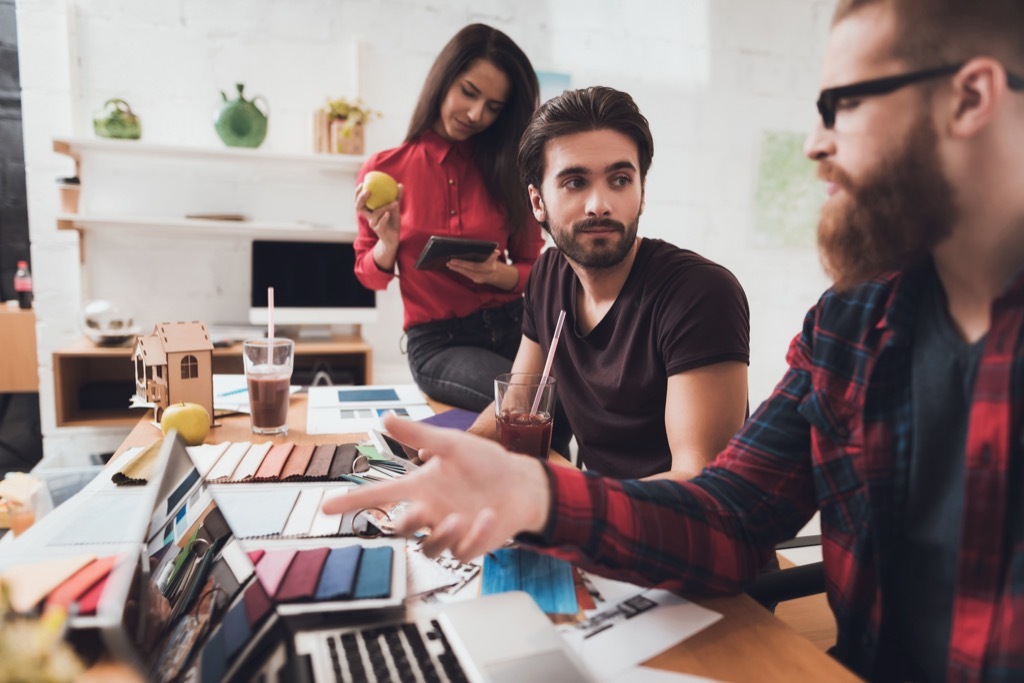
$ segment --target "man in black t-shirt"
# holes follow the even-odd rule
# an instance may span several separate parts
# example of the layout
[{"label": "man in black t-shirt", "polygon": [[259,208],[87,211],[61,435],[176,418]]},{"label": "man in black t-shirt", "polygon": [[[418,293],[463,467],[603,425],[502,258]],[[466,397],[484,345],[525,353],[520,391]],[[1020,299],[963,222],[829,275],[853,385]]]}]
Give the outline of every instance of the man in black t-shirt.
[{"label": "man in black t-shirt", "polygon": [[[749,312],[743,289],[728,270],[696,254],[662,241],[636,237],[644,202],[644,184],[654,151],[649,126],[629,95],[609,88],[597,87],[567,92],[543,105],[534,116],[521,142],[519,163],[535,217],[549,231],[558,249],[543,253],[526,284],[523,336],[512,372],[541,373],[561,310],[567,313],[552,368],[561,405],[579,445],[580,460],[590,469],[622,479],[660,475],[684,480],[696,475],[742,425],[747,411],[747,365],[749,361]],[[493,405],[482,413],[470,431],[496,439]]]}]

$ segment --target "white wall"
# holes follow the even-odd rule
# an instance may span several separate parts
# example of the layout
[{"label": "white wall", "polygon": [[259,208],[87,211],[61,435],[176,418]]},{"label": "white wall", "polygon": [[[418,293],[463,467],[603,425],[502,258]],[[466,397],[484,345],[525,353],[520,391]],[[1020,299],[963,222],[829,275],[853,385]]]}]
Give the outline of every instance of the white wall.
[{"label": "white wall", "polygon": [[[310,112],[328,96],[357,96],[386,115],[368,128],[367,145],[371,151],[399,144],[426,72],[441,45],[464,24],[480,20],[508,32],[530,56],[537,69],[571,73],[574,86],[604,84],[630,91],[650,120],[657,145],[640,233],[691,248],[731,268],[747,290],[752,312],[751,402],[763,401],[783,371],[786,346],[826,283],[810,243],[769,246],[754,232],[757,173],[764,131],[806,131],[813,122],[819,63],[834,0],[460,0],[430,3],[404,0],[19,0],[17,7],[33,264],[36,286],[42,411],[47,457],[116,446],[123,430],[55,430],[50,353],[78,337],[77,315],[85,297],[118,298],[116,278],[126,256],[155,248],[152,242],[110,244],[106,263],[91,248],[83,280],[74,233],[57,233],[55,177],[71,174],[71,162],[51,151],[53,136],[91,136],[91,116],[110,96],[126,98],[141,117],[145,141],[220,147],[211,124],[221,91],[239,81],[271,101],[271,123],[264,149],[285,152],[308,151]],[[375,348],[376,378],[390,382],[408,377],[398,346],[402,316],[396,286],[382,298],[382,321],[363,330]],[[170,297],[157,295],[138,317],[147,325],[182,307]],[[211,265],[208,258],[182,262],[183,279],[201,283]],[[337,212],[341,224],[350,213],[350,190],[339,185],[336,207],[316,207]],[[190,296],[200,318],[218,292]]]}]

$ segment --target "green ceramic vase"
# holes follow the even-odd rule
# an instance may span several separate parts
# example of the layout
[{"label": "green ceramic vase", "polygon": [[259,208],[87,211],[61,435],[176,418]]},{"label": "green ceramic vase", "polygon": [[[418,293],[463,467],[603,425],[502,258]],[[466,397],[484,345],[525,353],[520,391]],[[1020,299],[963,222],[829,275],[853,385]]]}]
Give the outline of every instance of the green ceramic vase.
[{"label": "green ceramic vase", "polygon": [[[264,97],[257,96],[247,101],[243,95],[244,84],[236,84],[238,96],[232,100],[222,91],[223,104],[216,113],[214,122],[216,133],[227,146],[257,148],[264,141],[267,132],[269,107]],[[256,100],[262,101],[265,112],[256,106]]]}]

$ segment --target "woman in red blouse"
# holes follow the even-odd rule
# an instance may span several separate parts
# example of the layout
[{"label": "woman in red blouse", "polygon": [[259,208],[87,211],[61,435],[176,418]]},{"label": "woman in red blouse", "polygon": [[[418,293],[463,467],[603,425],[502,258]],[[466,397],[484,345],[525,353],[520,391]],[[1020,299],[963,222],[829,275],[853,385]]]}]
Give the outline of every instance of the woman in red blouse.
[{"label": "woman in red blouse", "polygon": [[[359,220],[355,272],[365,287],[381,291],[397,276],[404,305],[410,367],[417,385],[433,399],[479,412],[492,401],[494,376],[509,371],[521,338],[522,291],[543,243],[540,227],[530,214],[527,196],[518,179],[515,163],[517,144],[539,100],[538,79],[527,57],[507,35],[481,23],[462,28],[441,51],[428,75],[402,146],[373,155],[360,170],[355,202]],[[469,238],[498,242],[498,249],[483,263],[452,259],[445,270],[416,270],[413,265],[431,235]],[[370,212],[365,205],[367,195],[362,186],[362,177],[371,170],[386,172],[400,182],[399,200]]]}]

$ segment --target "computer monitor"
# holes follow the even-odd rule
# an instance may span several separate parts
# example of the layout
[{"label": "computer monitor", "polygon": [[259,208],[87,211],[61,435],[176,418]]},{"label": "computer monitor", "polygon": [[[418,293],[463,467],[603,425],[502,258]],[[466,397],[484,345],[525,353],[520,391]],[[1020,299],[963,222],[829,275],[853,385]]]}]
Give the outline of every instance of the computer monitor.
[{"label": "computer monitor", "polygon": [[274,318],[277,325],[318,325],[371,323],[377,320],[376,293],[363,287],[354,274],[355,254],[352,244],[339,242],[256,241],[252,243],[251,302],[249,321],[253,324],[266,324],[268,320],[267,287],[274,287]]}]

